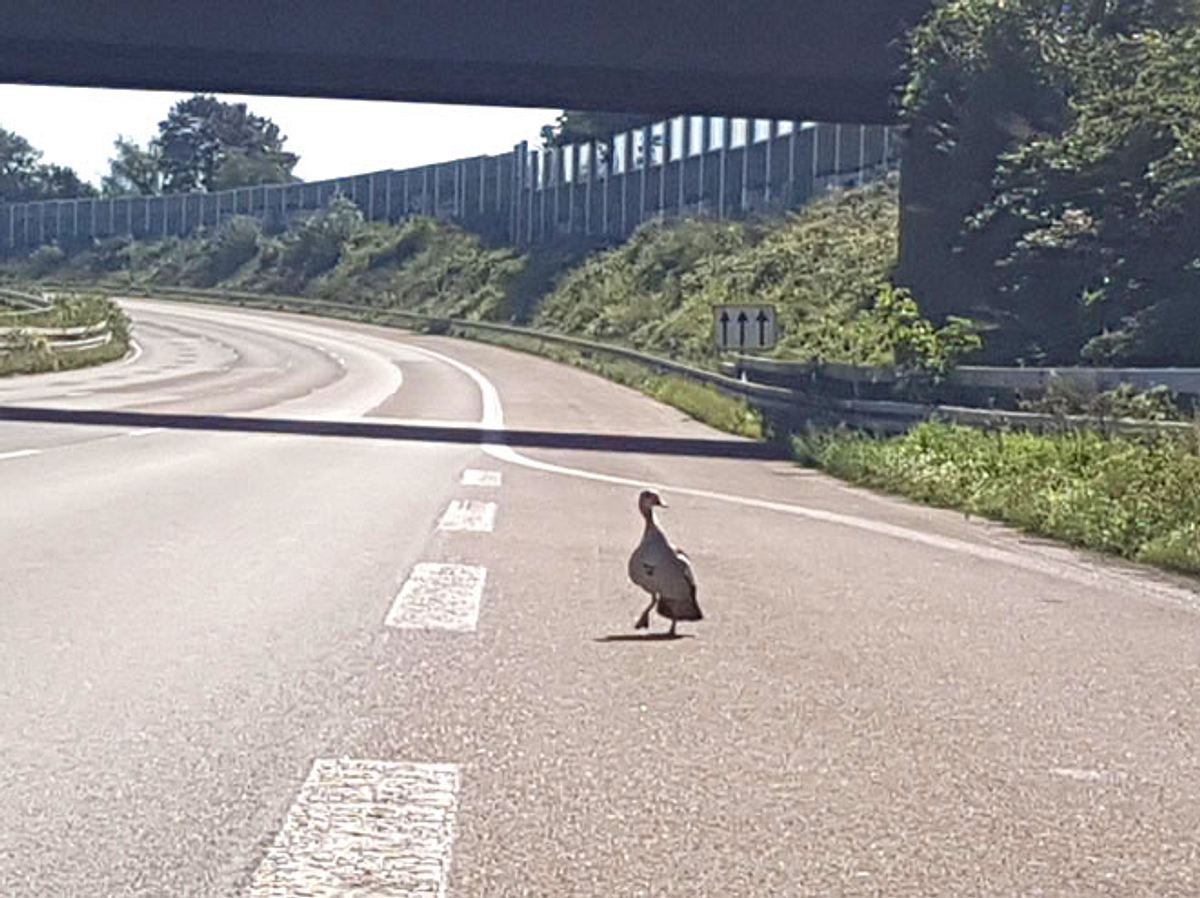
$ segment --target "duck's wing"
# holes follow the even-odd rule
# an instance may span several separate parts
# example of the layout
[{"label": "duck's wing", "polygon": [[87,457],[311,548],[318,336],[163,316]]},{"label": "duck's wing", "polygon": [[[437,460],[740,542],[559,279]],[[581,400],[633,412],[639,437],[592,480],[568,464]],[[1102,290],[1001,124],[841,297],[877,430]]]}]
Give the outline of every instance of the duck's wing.
[{"label": "duck's wing", "polygon": [[682,549],[675,547],[674,552],[679,564],[680,572],[690,588],[690,596],[693,601],[696,599],[697,590],[695,578],[688,556]]}]

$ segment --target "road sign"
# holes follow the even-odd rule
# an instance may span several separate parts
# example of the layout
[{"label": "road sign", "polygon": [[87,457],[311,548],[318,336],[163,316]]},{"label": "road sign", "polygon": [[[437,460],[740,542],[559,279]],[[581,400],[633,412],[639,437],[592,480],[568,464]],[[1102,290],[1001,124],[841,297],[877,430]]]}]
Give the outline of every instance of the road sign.
[{"label": "road sign", "polygon": [[775,345],[777,335],[776,312],[774,305],[715,305],[714,310],[714,330],[716,343],[719,349],[740,351],[769,349]]}]

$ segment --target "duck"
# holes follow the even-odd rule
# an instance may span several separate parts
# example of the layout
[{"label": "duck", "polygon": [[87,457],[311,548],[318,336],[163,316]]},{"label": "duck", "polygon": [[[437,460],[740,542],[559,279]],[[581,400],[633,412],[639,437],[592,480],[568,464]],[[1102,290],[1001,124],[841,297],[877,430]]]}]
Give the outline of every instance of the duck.
[{"label": "duck", "polygon": [[703,616],[697,600],[697,587],[690,561],[684,552],[671,544],[654,519],[654,509],[667,507],[658,494],[651,490],[643,490],[638,497],[638,509],[644,520],[644,532],[641,540],[629,558],[628,571],[631,581],[651,595],[651,601],[635,624],[635,630],[648,628],[650,611],[657,609],[658,614],[671,621],[669,635],[675,636],[678,621],[700,621]]}]

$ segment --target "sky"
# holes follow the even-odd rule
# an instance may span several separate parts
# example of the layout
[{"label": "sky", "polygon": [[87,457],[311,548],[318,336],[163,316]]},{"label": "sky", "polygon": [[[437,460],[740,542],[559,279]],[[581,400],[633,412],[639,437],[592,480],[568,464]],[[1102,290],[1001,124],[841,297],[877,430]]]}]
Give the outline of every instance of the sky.
[{"label": "sky", "polygon": [[[288,138],[284,148],[301,156],[294,173],[306,181],[393,168],[399,169],[474,155],[507,152],[520,140],[538,141],[540,128],[554,120],[559,110],[509,108],[218,94],[223,101],[246,102],[251,112],[271,118]],[[71,167],[84,179],[97,184],[108,169],[114,139],[121,134],[143,144],[157,133],[157,125],[176,101],[188,97],[185,93],[0,84],[0,127],[18,133],[44,153],[42,161]]]}]

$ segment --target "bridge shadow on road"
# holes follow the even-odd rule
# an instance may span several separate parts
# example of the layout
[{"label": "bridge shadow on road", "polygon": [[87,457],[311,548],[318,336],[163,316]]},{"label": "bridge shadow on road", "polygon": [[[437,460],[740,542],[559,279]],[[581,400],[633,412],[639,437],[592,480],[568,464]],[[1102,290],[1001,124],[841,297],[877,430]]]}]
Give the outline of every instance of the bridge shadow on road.
[{"label": "bridge shadow on road", "polygon": [[0,420],[89,426],[169,429],[222,432],[266,433],[385,440],[574,450],[747,459],[781,459],[787,457],[782,445],[739,438],[704,439],[645,436],[619,434],[510,429],[488,430],[469,425],[457,426],[355,421],[312,420],[226,415],[165,413],[133,411],[68,409],[25,406],[0,406]]}]

